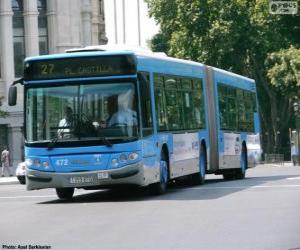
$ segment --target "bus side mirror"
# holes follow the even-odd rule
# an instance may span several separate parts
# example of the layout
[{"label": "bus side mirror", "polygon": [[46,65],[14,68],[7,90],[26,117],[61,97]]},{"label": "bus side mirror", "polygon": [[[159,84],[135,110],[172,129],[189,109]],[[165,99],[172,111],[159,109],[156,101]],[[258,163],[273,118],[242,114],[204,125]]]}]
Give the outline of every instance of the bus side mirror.
[{"label": "bus side mirror", "polygon": [[15,106],[17,101],[17,87],[12,85],[11,87],[10,85],[8,97],[8,102],[9,106]]}]

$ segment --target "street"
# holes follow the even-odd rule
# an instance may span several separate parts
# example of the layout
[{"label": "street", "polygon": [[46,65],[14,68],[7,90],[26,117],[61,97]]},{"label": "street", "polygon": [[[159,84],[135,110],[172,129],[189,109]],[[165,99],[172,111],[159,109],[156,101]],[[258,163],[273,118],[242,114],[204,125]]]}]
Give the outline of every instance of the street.
[{"label": "street", "polygon": [[266,166],[262,165],[248,171],[245,180],[224,181],[222,176],[208,175],[206,184],[202,186],[191,186],[184,184],[172,185],[166,194],[154,197],[147,194],[144,190],[132,191],[112,191],[104,190],[94,191],[76,190],[74,199],[71,203],[58,200],[54,190],[27,191],[24,185],[16,184],[0,186],[0,209],[1,213],[0,242],[0,249],[43,249],[48,249],[120,249],[137,250],[152,249],[174,250],[211,249],[263,249],[281,250],[300,249],[300,167],[282,166]]}]

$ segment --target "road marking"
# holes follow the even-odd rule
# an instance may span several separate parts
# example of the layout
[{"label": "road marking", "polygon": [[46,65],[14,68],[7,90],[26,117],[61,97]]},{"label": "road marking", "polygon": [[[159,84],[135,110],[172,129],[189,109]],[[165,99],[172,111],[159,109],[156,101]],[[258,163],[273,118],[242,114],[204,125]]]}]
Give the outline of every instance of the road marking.
[{"label": "road marking", "polygon": [[[12,199],[29,198],[58,198],[57,195],[32,195],[28,196],[30,195],[27,195],[23,196],[0,196],[0,199]],[[84,191],[80,192],[81,191],[74,193],[74,197],[78,195],[89,194],[93,192],[94,191]]]},{"label": "road marking", "polygon": [[217,187],[219,186],[213,187],[197,187],[187,188],[190,189],[204,189],[202,190],[211,189],[250,189],[267,188],[291,188],[300,187],[300,183],[299,185],[269,185],[251,186],[231,186]]},{"label": "road marking", "polygon": [[49,198],[58,197],[55,195],[41,195],[37,196],[21,196],[5,197],[0,197],[0,199],[12,199],[27,198]]},{"label": "road marking", "polygon": [[292,177],[286,179],[288,180],[300,180],[300,176],[296,177]]}]

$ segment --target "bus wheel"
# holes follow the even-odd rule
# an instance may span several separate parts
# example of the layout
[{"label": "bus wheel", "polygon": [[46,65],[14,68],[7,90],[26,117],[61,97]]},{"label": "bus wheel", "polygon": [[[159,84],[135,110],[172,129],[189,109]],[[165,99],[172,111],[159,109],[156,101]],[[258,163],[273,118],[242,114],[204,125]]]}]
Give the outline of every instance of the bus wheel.
[{"label": "bus wheel", "polygon": [[223,178],[226,180],[234,180],[235,178],[235,174],[234,173],[230,171],[231,172],[224,172],[223,174]]},{"label": "bus wheel", "polygon": [[166,189],[167,189],[168,177],[168,170],[167,161],[163,160],[161,160],[160,163],[160,181],[156,183],[150,185],[150,190],[151,194],[155,195],[159,195],[165,193]]},{"label": "bus wheel", "polygon": [[245,177],[246,170],[247,164],[247,156],[245,148],[243,146],[243,148],[240,161],[240,168],[236,170],[236,174],[235,175],[236,179],[244,179]]},{"label": "bus wheel", "polygon": [[205,149],[204,151],[201,147],[201,151],[199,163],[199,173],[192,174],[191,179],[192,177],[192,184],[195,185],[203,185],[205,183],[206,165],[206,160]]},{"label": "bus wheel", "polygon": [[74,192],[74,188],[56,188],[56,191],[57,195],[60,199],[67,200],[71,200],[73,196]]}]

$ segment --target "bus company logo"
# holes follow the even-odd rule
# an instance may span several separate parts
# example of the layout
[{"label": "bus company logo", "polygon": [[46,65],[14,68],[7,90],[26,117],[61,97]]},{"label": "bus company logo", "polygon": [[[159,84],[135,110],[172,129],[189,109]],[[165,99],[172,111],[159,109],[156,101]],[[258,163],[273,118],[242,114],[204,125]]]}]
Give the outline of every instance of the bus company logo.
[{"label": "bus company logo", "polygon": [[283,15],[285,14],[294,15],[298,13],[298,2],[296,1],[270,1],[269,6],[269,10],[270,14],[276,14]]},{"label": "bus company logo", "polygon": [[96,165],[101,164],[101,154],[95,154],[94,157],[95,163]]},{"label": "bus company logo", "polygon": [[197,141],[193,142],[192,143],[192,149],[194,150],[198,150],[199,148],[199,142]]}]

